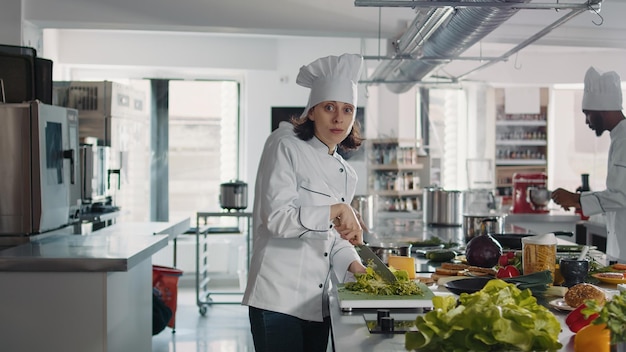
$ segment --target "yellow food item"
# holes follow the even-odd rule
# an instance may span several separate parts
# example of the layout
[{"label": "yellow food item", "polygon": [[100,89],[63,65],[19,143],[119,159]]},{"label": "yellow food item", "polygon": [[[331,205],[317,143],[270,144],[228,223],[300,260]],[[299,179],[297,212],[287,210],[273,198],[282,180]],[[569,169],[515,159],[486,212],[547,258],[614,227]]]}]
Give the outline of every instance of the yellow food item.
[{"label": "yellow food item", "polygon": [[574,339],[574,348],[575,352],[610,352],[610,331],[607,329],[605,324],[594,325],[596,324],[590,324],[578,331]]},{"label": "yellow food item", "polygon": [[556,263],[556,245],[523,244],[523,251],[522,259],[523,265],[523,272],[525,275],[546,270],[550,270],[553,276],[555,271]]},{"label": "yellow food item", "polygon": [[416,277],[415,272],[415,262],[414,258],[410,257],[402,256],[388,256],[388,266],[392,267],[398,270],[405,270],[408,274],[409,279],[413,279]]}]

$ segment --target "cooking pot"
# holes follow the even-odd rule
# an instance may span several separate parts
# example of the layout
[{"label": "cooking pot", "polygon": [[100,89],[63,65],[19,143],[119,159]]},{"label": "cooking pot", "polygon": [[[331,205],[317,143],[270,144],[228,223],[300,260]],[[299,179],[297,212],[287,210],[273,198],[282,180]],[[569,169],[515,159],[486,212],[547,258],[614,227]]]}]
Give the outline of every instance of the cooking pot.
[{"label": "cooking pot", "polygon": [[366,230],[374,230],[374,218],[375,200],[374,196],[370,195],[355,195],[352,200],[351,205],[360,215],[367,228]]},{"label": "cooking pot", "polygon": [[476,236],[483,234],[500,234],[504,232],[505,214],[501,215],[463,215],[463,230],[466,243]]},{"label": "cooking pot", "polygon": [[232,210],[241,210],[247,208],[247,200],[248,196],[247,191],[247,183],[237,180],[232,180],[225,183],[220,184],[220,205],[223,209]]},{"label": "cooking pot", "polygon": [[423,189],[423,219],[425,225],[457,226],[461,226],[463,219],[462,215],[463,211],[463,193],[460,191],[447,191],[440,187],[428,187]]},{"label": "cooking pot", "polygon": [[411,257],[411,249],[412,245],[409,243],[378,243],[373,245],[368,243],[368,245],[376,255],[380,258],[383,263],[387,265],[389,256],[404,256]]}]

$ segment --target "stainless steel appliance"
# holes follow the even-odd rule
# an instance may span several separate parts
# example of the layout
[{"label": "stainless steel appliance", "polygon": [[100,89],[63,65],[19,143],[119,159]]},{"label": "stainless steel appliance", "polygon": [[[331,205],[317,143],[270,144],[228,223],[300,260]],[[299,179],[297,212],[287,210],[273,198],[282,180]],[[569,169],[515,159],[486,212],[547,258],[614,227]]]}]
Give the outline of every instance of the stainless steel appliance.
[{"label": "stainless steel appliance", "polygon": [[[101,186],[100,181],[105,180],[112,206],[122,208],[120,219],[131,221],[148,221],[150,217],[150,120],[145,92],[122,84],[108,81],[88,82],[77,81],[73,82],[58,82],[54,82],[53,100],[56,104],[77,109],[79,113],[80,125],[79,138],[92,137],[98,139],[98,147],[109,147],[108,169],[98,171],[107,173],[94,176],[99,184],[96,189]],[[95,194],[88,192],[84,195],[88,200]]]},{"label": "stainless steel appliance", "polygon": [[77,220],[77,212],[79,208],[80,190],[77,156],[78,150],[78,114],[77,110],[43,104],[37,100],[25,103],[13,104],[0,104],[0,120],[2,124],[0,131],[0,161],[2,165],[0,176],[0,235],[31,235],[61,228]]},{"label": "stainless steel appliance", "polygon": [[119,177],[119,170],[114,170],[110,168],[110,147],[99,145],[98,139],[91,137],[83,139],[80,145],[81,179],[81,193],[83,220],[88,220],[102,212],[114,212],[120,209],[113,205],[111,182],[110,178],[112,175]]}]

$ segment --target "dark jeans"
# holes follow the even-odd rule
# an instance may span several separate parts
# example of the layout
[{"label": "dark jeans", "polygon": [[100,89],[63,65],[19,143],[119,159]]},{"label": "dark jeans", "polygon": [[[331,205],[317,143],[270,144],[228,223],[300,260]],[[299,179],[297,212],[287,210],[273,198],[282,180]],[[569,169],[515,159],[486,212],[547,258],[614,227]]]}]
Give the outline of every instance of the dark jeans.
[{"label": "dark jeans", "polygon": [[327,350],[330,326],[330,317],[325,318],[323,322],[316,322],[303,320],[289,315],[266,310],[259,309],[254,307],[249,307],[249,317],[254,344],[256,352],[324,352]]}]

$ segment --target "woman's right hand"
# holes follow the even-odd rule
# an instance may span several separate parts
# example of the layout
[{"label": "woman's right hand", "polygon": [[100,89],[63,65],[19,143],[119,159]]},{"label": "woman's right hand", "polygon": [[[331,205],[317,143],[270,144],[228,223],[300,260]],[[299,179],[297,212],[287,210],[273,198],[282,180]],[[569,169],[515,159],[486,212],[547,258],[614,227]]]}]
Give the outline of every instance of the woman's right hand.
[{"label": "woman's right hand", "polygon": [[350,205],[343,203],[339,203],[337,204],[331,205],[331,217],[337,231],[343,239],[347,240],[354,245],[363,245],[363,231],[359,219]]}]

